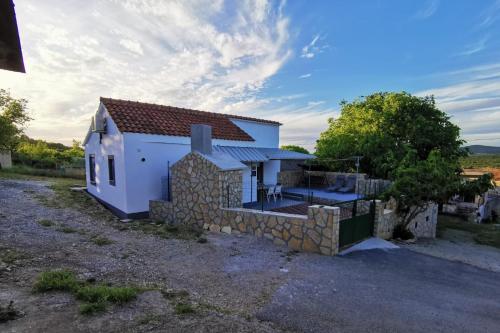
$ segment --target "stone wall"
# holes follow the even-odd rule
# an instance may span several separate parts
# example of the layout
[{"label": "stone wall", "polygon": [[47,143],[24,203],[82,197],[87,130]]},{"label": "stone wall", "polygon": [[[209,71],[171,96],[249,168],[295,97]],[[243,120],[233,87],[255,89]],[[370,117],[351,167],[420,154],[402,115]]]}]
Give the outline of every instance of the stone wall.
[{"label": "stone wall", "polygon": [[[386,239],[390,239],[396,226],[401,223],[401,220],[394,209],[387,209],[384,203],[376,199],[374,229],[374,236]],[[432,203],[427,206],[425,211],[417,215],[415,219],[410,223],[409,228],[416,237],[431,238],[436,238],[436,232],[438,209],[438,204]]]},{"label": "stone wall", "polygon": [[172,221],[173,219],[173,203],[171,202],[160,200],[150,200],[149,205],[149,217],[154,220],[161,221]]},{"label": "stone wall", "polygon": [[281,171],[278,173],[277,182],[281,184],[282,184],[283,187],[295,187],[299,186],[303,183],[304,177],[304,173],[301,169],[300,171]]},{"label": "stone wall", "polygon": [[190,153],[173,165],[171,169],[171,184],[172,200],[170,204],[163,201],[150,201],[150,218],[157,217],[172,223],[194,224],[200,227],[207,223],[220,223],[222,214],[221,207],[242,207],[242,170],[222,170],[214,164],[197,153]]},{"label": "stone wall", "polygon": [[[229,227],[233,230],[252,234],[258,237],[263,237],[272,240],[275,244],[282,245],[287,245],[290,249],[309,252],[314,252],[329,255],[334,255],[338,253],[339,207],[334,207],[310,206],[308,212],[308,216],[287,214],[238,208],[228,208],[222,209],[223,213],[223,218],[219,228]],[[206,226],[212,230],[213,226]]]}]

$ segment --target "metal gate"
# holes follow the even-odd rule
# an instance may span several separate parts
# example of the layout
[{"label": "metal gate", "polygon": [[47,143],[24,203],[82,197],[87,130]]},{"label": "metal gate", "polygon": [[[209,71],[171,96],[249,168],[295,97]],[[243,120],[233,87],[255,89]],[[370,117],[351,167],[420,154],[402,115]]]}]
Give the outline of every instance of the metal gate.
[{"label": "metal gate", "polygon": [[370,237],[373,235],[374,220],[374,210],[375,206],[373,201],[357,200],[346,202],[336,204],[334,205],[340,207],[339,244],[340,249],[348,245]]}]

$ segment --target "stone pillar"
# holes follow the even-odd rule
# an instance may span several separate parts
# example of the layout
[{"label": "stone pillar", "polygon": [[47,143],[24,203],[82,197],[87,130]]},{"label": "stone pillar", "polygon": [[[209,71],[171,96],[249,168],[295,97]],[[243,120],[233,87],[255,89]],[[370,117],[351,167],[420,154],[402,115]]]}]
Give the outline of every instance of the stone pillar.
[{"label": "stone pillar", "polygon": [[374,237],[377,237],[384,238],[383,223],[382,217],[384,213],[384,203],[380,200],[375,200],[374,219],[374,228],[373,233]]},{"label": "stone pillar", "polygon": [[316,205],[308,207],[308,219],[304,229],[304,239],[302,249],[309,252],[319,252],[326,255],[334,255],[338,253],[339,235],[340,207],[336,207]]}]

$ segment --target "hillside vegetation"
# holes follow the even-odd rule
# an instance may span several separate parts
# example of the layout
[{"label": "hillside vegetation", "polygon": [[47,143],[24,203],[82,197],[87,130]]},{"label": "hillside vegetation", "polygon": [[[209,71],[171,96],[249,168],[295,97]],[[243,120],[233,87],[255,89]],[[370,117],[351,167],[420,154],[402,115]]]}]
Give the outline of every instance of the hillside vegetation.
[{"label": "hillside vegetation", "polygon": [[461,159],[461,164],[462,168],[466,169],[489,168],[500,168],[500,154],[474,154],[467,157]]}]

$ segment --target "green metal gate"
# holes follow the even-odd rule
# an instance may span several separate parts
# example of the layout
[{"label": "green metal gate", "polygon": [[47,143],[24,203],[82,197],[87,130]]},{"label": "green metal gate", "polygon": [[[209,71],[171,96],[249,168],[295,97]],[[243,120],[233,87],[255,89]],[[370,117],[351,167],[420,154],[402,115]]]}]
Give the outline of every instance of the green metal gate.
[{"label": "green metal gate", "polygon": [[339,247],[341,248],[370,237],[373,235],[374,218],[374,202],[370,201],[365,201],[353,200],[355,201],[344,202],[335,205],[341,208],[340,216],[339,237]]}]

